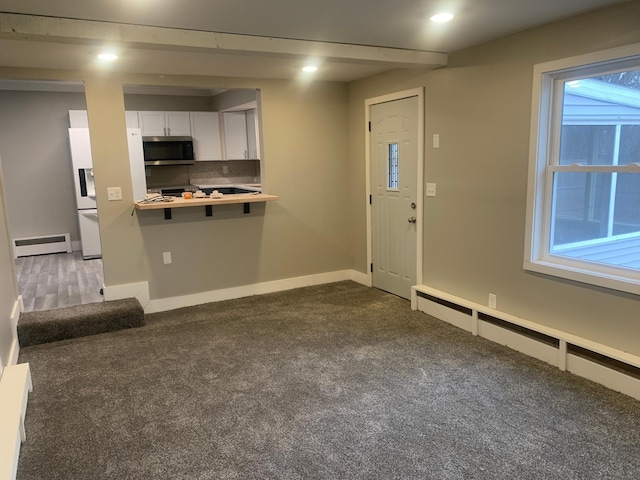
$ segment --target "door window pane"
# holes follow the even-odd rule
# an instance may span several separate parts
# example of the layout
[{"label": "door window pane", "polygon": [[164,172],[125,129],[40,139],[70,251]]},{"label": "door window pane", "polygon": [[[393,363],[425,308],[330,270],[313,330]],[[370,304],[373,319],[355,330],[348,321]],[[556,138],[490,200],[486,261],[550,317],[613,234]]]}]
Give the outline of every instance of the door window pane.
[{"label": "door window pane", "polygon": [[388,146],[388,189],[398,190],[398,153],[398,143],[390,143]]}]

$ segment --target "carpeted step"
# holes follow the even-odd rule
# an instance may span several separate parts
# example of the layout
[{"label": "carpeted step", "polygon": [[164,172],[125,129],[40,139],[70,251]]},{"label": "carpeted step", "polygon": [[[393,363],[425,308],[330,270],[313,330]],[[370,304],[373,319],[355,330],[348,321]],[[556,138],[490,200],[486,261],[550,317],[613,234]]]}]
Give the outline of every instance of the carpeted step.
[{"label": "carpeted step", "polygon": [[145,325],[144,312],[138,300],[134,298],[101,302],[42,311],[21,313],[17,327],[20,347],[23,347],[98,334],[113,331],[141,326]]}]

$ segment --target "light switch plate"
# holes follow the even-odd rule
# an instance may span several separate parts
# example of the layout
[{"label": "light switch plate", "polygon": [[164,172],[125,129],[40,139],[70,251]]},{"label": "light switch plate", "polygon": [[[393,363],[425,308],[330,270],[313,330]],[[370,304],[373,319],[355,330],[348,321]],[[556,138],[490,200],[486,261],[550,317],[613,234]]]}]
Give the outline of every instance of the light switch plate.
[{"label": "light switch plate", "polygon": [[108,187],[107,190],[108,196],[108,200],[111,201],[117,201],[122,200],[122,192],[121,187]]},{"label": "light switch plate", "polygon": [[433,134],[433,148],[435,149],[440,148],[440,135],[438,134]]},{"label": "light switch plate", "polygon": [[427,183],[426,186],[426,196],[431,197],[435,197],[436,195],[436,184],[434,183]]},{"label": "light switch plate", "polygon": [[163,262],[166,266],[166,264],[170,264],[172,263],[171,252],[163,252]]}]

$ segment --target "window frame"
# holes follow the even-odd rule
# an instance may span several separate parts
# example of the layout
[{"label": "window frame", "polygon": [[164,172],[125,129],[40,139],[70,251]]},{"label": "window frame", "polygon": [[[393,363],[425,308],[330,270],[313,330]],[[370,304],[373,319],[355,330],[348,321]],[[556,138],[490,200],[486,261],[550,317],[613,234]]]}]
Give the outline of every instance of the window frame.
[{"label": "window frame", "polygon": [[523,266],[525,270],[636,294],[640,295],[640,270],[628,269],[555,255],[550,252],[552,226],[553,176],[555,172],[640,172],[640,167],[633,166],[569,165],[560,165],[560,136],[562,125],[562,101],[565,82],[595,75],[640,68],[640,43],[627,46],[534,65],[530,137],[525,246]]}]

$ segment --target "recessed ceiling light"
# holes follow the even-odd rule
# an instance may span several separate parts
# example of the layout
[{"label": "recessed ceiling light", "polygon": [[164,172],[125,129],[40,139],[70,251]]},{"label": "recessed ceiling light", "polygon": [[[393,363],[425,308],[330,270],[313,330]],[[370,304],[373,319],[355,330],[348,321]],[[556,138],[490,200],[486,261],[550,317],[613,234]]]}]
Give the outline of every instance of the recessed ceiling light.
[{"label": "recessed ceiling light", "polygon": [[317,66],[309,65],[304,67],[301,69],[305,72],[309,72],[309,73],[317,71],[318,67]]},{"label": "recessed ceiling light", "polygon": [[98,54],[98,59],[104,61],[115,61],[118,57],[116,54],[108,52],[105,52]]},{"label": "recessed ceiling light", "polygon": [[441,12],[430,17],[430,20],[437,23],[445,23],[451,21],[454,17],[455,16],[451,13],[447,12]]}]

